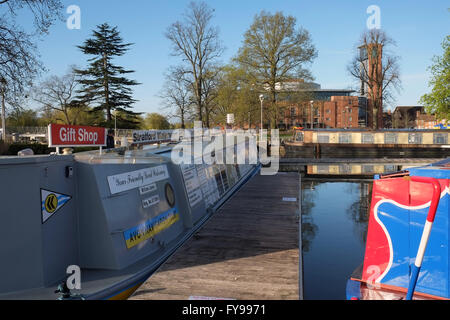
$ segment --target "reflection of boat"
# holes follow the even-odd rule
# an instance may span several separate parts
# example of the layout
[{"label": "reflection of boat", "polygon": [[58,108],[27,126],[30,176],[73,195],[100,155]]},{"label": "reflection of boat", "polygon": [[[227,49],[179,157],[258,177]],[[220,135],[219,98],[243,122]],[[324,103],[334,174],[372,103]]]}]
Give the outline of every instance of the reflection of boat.
[{"label": "reflection of boat", "polygon": [[450,263],[449,240],[450,193],[449,189],[450,177],[450,158],[441,162],[424,167],[412,168],[402,172],[376,177],[374,182],[365,255],[363,265],[356,270],[347,284],[347,298],[352,300],[363,299],[423,299],[450,299],[450,282],[449,273]]},{"label": "reflection of boat", "polygon": [[[189,238],[200,228],[215,211],[259,169],[259,165],[231,165],[211,164],[175,165],[171,160],[171,147],[150,150],[109,152],[102,155],[92,152],[63,156],[43,156],[0,158],[0,200],[1,205],[0,244],[0,299],[56,299],[61,296],[54,293],[59,284],[65,299],[126,299]],[[66,280],[72,273],[67,273],[69,266],[78,266],[81,270],[81,290],[69,290]]]}]

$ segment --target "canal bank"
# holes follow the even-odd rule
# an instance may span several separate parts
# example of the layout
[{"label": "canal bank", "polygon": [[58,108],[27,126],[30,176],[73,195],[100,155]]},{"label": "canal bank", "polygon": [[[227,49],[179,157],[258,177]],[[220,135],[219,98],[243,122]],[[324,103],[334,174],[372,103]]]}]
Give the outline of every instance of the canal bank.
[{"label": "canal bank", "polygon": [[170,258],[131,298],[137,300],[215,299],[219,298],[243,300],[249,299],[266,300],[299,300],[299,202],[299,175],[295,173],[281,173],[275,176],[256,176],[216,213],[207,224]]},{"label": "canal bank", "polygon": [[[172,256],[130,299],[135,300],[193,300],[216,299],[251,300],[281,300],[314,299],[345,300],[345,286],[347,279],[364,255],[372,181],[331,181],[311,179],[299,179],[299,175],[294,173],[281,173],[274,177],[256,176],[245,186],[191,239]],[[301,212],[301,238],[299,238],[299,212]],[[298,203],[295,199],[301,199],[301,208]]]}]

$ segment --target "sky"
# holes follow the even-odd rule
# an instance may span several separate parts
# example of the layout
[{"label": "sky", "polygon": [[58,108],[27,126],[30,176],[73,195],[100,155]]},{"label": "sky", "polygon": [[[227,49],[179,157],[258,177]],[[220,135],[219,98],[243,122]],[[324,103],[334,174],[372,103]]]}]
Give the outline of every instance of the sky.
[{"label": "sky", "polygon": [[[396,46],[391,48],[392,52],[400,57],[400,68],[403,91],[395,95],[395,104],[387,109],[400,105],[417,105],[421,96],[429,91],[428,82],[430,75],[428,68],[432,63],[433,55],[442,55],[442,43],[446,35],[450,34],[450,2],[446,0],[421,1],[413,0],[308,0],[205,0],[215,10],[212,25],[219,27],[221,41],[226,49],[221,60],[222,63],[228,63],[242,45],[244,34],[253,22],[255,15],[263,10],[273,13],[280,11],[297,19],[297,24],[310,32],[313,43],[318,51],[318,56],[309,67],[317,83],[324,89],[345,89],[355,87],[355,81],[348,75],[346,68],[354,54],[356,44],[362,32],[367,30],[367,21],[371,15],[366,12],[369,6],[376,5],[380,8],[381,18],[381,28],[396,41]],[[48,71],[42,76],[63,75],[68,71],[70,65],[86,66],[87,57],[76,47],[89,38],[96,26],[106,22],[117,27],[125,41],[134,44],[124,56],[116,59],[116,63],[128,69],[137,71],[129,76],[142,84],[134,88],[134,96],[138,101],[133,108],[136,112],[164,112],[161,108],[161,100],[158,96],[164,82],[164,74],[170,66],[179,64],[179,58],[171,56],[171,43],[163,36],[168,27],[177,20],[181,20],[190,0],[168,0],[164,1],[146,0],[63,0],[64,6],[77,5],[81,13],[81,29],[67,29],[66,20],[58,22],[50,28],[50,33],[37,43],[41,59]],[[18,21],[25,26],[30,23],[29,15],[19,15]],[[70,14],[65,12],[64,19],[69,18]]]}]

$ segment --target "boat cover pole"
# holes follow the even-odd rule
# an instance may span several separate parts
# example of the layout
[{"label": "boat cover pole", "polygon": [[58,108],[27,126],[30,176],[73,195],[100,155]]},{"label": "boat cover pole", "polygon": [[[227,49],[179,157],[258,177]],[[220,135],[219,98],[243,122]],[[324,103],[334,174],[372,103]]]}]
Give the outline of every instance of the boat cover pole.
[{"label": "boat cover pole", "polygon": [[425,253],[428,243],[429,238],[431,231],[435,218],[437,209],[440,199],[441,193],[441,189],[440,184],[438,180],[434,178],[412,176],[414,177],[404,177],[414,182],[427,183],[432,184],[433,188],[433,193],[429,211],[423,232],[415,262],[412,268],[411,276],[407,293],[406,300],[412,300],[415,289]]}]

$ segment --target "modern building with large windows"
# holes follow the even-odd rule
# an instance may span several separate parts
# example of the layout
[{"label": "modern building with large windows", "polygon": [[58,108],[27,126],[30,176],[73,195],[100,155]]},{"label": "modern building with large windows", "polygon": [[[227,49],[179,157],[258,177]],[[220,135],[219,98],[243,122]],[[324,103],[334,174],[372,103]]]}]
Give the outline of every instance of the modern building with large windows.
[{"label": "modern building with large windows", "polygon": [[355,90],[345,89],[322,89],[319,84],[302,82],[301,80],[294,80],[278,86],[279,96],[278,106],[282,116],[278,125],[281,128],[290,129],[293,127],[316,128],[351,128],[366,127],[368,122],[367,105],[367,99],[363,97],[354,96]]}]

